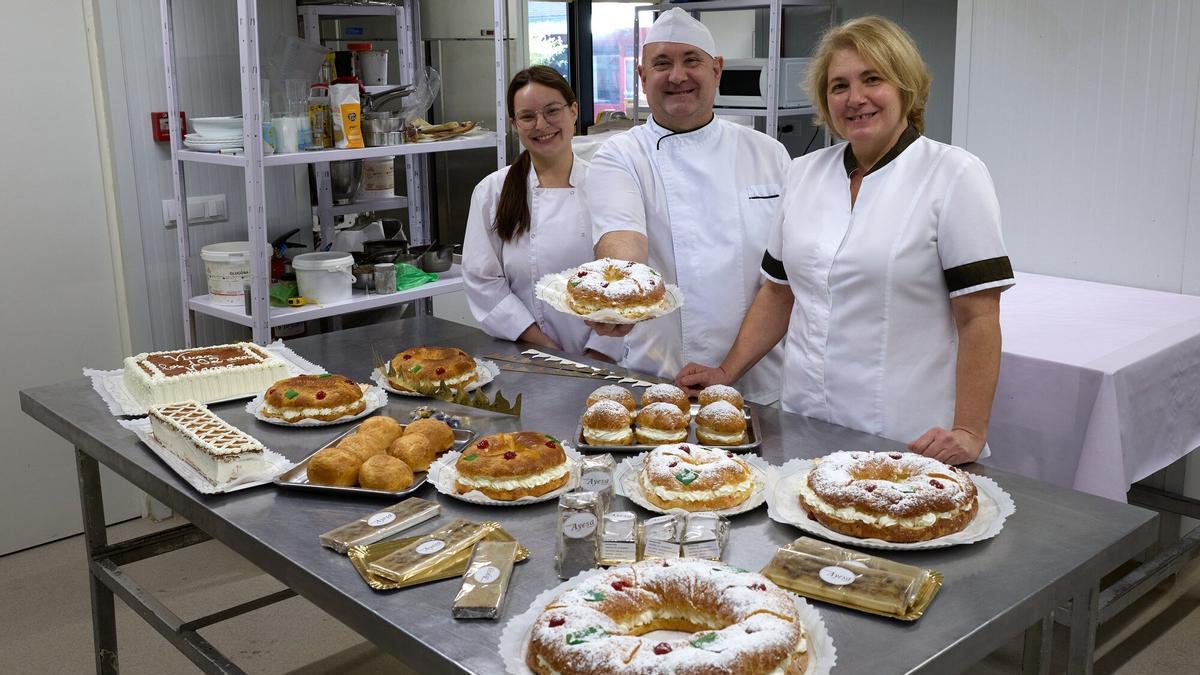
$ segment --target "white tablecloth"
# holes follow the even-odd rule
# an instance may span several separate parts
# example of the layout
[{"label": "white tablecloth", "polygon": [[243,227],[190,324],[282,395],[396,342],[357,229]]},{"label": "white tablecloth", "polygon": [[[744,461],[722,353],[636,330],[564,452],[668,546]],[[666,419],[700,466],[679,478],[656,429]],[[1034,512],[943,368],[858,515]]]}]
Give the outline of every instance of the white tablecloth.
[{"label": "white tablecloth", "polygon": [[993,454],[986,464],[1123,502],[1130,484],[1167,466],[1200,445],[1200,297],[1021,273],[1015,286],[1001,296],[1003,350],[1000,377],[989,430],[989,444]]}]

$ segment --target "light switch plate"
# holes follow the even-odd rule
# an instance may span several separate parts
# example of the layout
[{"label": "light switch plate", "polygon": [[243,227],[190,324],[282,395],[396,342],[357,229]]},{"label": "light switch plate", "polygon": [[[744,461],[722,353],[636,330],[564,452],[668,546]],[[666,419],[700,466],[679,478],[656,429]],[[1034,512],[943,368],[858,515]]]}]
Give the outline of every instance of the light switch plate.
[{"label": "light switch plate", "polygon": [[[202,195],[188,198],[188,215],[189,224],[193,225],[205,223],[219,222],[227,220],[227,212],[226,197],[223,193],[216,195]],[[174,199],[162,200],[162,210],[164,226],[169,229],[175,227],[177,218]]]}]

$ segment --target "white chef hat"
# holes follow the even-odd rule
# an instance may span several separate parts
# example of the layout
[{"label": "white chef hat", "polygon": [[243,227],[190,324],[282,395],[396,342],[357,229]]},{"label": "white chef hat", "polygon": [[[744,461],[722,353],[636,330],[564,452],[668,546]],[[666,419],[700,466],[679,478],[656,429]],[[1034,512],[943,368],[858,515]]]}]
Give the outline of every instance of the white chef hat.
[{"label": "white chef hat", "polygon": [[687,44],[698,48],[713,56],[717,56],[714,40],[710,31],[704,24],[694,18],[684,9],[677,7],[661,14],[649,30],[643,45],[658,42],[669,42]]}]

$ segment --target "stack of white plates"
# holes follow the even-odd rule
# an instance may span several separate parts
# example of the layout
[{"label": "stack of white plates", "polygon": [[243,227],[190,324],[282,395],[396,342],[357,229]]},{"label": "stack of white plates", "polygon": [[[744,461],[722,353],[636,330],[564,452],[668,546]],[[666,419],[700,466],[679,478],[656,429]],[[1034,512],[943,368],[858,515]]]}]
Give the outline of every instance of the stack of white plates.
[{"label": "stack of white plates", "polygon": [[218,152],[225,149],[238,148],[243,147],[243,138],[241,134],[233,135],[210,136],[197,133],[185,134],[183,145],[188,148],[199,151],[210,152]]}]

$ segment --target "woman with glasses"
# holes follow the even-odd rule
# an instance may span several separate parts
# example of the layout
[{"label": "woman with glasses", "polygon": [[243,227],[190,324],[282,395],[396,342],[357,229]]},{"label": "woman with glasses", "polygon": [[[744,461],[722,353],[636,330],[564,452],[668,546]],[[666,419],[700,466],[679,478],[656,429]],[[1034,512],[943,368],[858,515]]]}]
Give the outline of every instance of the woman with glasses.
[{"label": "woman with glasses", "polygon": [[507,90],[507,113],[524,149],[512,165],[494,172],[476,186],[472,198],[463,248],[463,273],[468,303],[473,315],[486,333],[501,339],[516,340],[576,354],[589,353],[612,360],[621,357],[622,339],[595,335],[582,320],[554,310],[534,297],[534,284],[543,276],[593,260],[590,220],[587,215],[585,195],[588,163],[573,154],[571,141],[578,114],[577,100],[569,84],[557,71],[545,66],[534,66],[516,73]]}]

